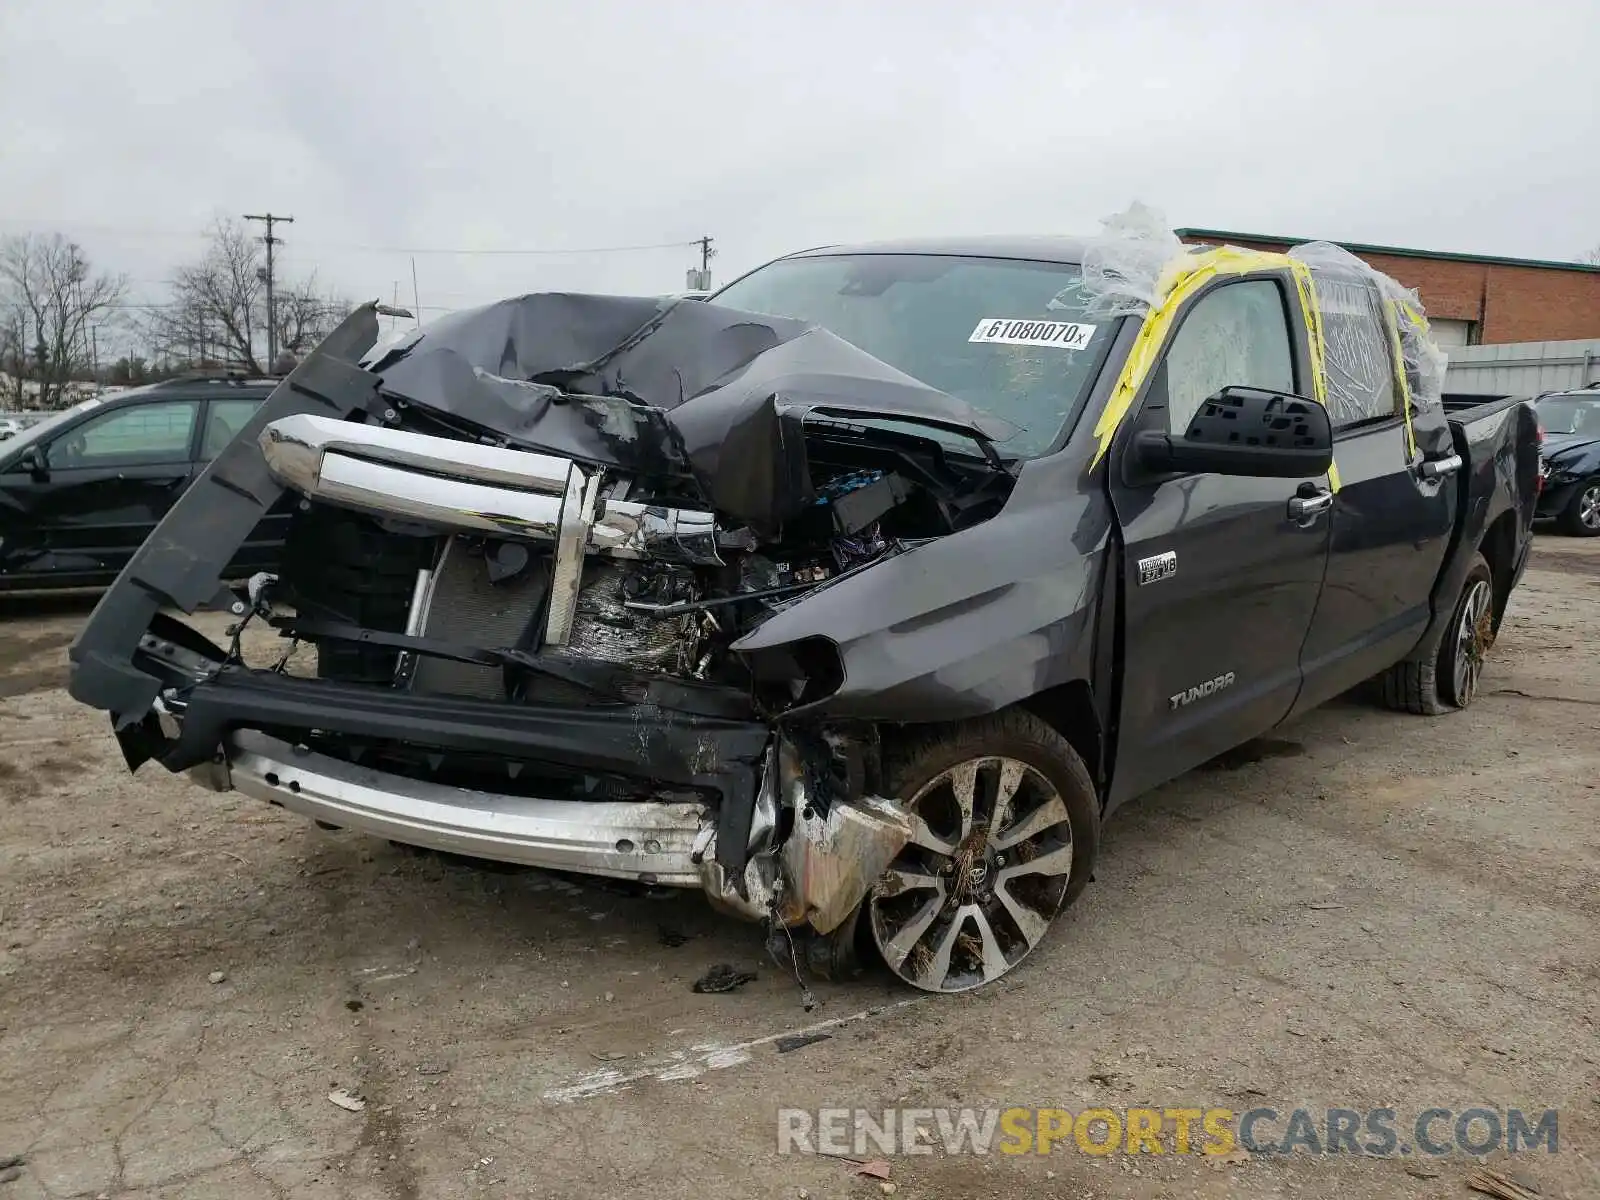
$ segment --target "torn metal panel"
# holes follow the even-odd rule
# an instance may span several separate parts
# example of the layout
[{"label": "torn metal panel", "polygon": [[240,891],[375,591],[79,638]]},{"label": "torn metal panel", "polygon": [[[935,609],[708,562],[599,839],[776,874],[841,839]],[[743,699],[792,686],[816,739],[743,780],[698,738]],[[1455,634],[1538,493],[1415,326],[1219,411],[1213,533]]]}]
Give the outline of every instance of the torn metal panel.
[{"label": "torn metal panel", "polygon": [[835,801],[824,814],[810,804],[798,813],[795,826],[783,848],[783,867],[793,890],[784,896],[782,918],[790,925],[804,920],[820,933],[830,933],[848,918],[910,838],[912,830],[910,817],[891,801],[876,796]]}]

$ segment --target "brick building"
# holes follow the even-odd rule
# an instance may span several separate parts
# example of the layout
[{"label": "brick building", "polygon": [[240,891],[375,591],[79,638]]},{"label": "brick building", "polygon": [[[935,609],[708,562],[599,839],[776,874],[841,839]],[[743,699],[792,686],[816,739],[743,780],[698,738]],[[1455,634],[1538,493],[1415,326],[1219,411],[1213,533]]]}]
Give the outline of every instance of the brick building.
[{"label": "brick building", "polygon": [[[1352,243],[1338,244],[1418,293],[1439,342],[1444,346],[1600,338],[1600,266],[1466,254],[1455,254]],[[1206,229],[1178,229],[1178,237],[1191,244],[1229,244],[1278,252],[1310,240]]]}]

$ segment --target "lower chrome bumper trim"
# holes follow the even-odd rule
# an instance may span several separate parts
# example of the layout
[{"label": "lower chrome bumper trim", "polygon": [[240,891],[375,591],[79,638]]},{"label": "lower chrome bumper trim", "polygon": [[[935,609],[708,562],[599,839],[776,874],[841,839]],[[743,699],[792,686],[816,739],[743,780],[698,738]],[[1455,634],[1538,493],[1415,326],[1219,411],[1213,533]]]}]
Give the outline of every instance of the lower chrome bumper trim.
[{"label": "lower chrome bumper trim", "polygon": [[215,790],[230,788],[318,821],[407,844],[498,861],[676,886],[702,887],[701,867],[695,861],[696,840],[716,819],[708,805],[685,802],[589,802],[504,795],[428,783],[347,763],[250,730],[230,735],[223,764],[209,764],[190,773],[196,781]]}]

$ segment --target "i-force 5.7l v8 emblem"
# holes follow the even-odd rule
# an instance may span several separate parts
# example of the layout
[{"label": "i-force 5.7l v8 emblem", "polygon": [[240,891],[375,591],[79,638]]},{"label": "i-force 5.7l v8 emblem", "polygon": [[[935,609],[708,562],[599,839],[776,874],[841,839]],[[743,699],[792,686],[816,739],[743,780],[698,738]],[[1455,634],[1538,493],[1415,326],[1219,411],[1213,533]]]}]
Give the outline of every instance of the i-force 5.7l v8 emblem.
[{"label": "i-force 5.7l v8 emblem", "polygon": [[1169,578],[1176,573],[1176,552],[1168,551],[1158,555],[1138,560],[1139,584],[1141,586]]},{"label": "i-force 5.7l v8 emblem", "polygon": [[1231,671],[1169,697],[1170,710],[1176,710],[1199,699],[1208,697],[1232,685],[1235,680],[1235,673]]}]

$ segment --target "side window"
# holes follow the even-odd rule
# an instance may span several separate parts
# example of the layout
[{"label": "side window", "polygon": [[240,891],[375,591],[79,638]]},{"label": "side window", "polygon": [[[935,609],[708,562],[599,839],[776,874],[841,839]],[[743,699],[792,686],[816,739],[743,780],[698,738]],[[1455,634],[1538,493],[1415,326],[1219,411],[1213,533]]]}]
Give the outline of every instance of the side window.
[{"label": "side window", "polygon": [[261,401],[253,399],[215,399],[210,402],[206,425],[202,441],[201,460],[208,462],[217,456],[233,439],[259,408]]},{"label": "side window", "polygon": [[179,401],[126,408],[89,419],[53,441],[48,448],[47,461],[51,468],[179,463],[189,462],[191,439],[197,417],[197,402]]},{"label": "side window", "polygon": [[1184,318],[1167,351],[1164,363],[1168,392],[1168,431],[1182,433],[1204,400],[1227,386],[1247,386],[1293,394],[1295,385],[1291,337],[1280,287],[1271,280],[1251,280],[1228,284],[1202,295]]},{"label": "side window", "polygon": [[1394,352],[1380,294],[1374,284],[1362,275],[1312,269],[1313,289],[1322,320],[1328,388],[1327,403],[1334,430],[1367,421],[1391,416],[1397,413]]}]

